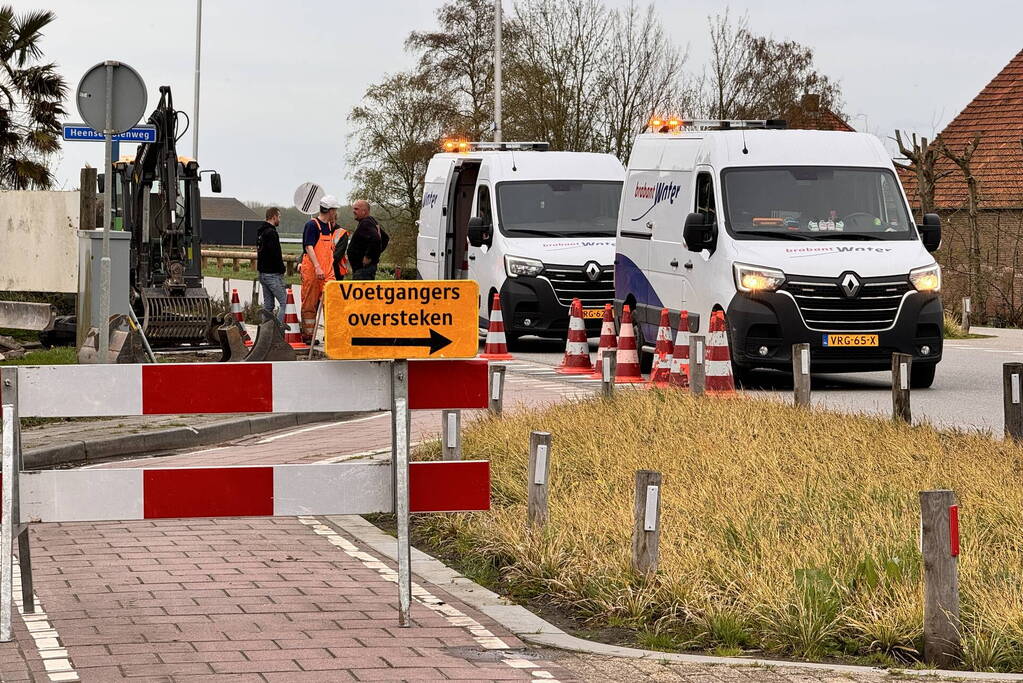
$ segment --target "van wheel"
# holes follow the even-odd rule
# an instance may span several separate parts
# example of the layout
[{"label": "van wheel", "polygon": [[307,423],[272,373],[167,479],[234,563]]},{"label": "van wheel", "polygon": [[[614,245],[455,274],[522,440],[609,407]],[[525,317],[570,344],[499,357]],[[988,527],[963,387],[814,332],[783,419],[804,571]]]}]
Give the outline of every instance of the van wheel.
[{"label": "van wheel", "polygon": [[738,366],[733,361],[732,366],[733,378],[737,388],[752,388],[755,384],[753,377],[754,369]]},{"label": "van wheel", "polygon": [[512,333],[506,331],[505,336],[507,349],[510,351],[516,351],[521,350],[520,335]]},{"label": "van wheel", "polygon": [[930,388],[935,378],[937,363],[927,363],[929,364],[913,365],[911,369],[910,385],[912,389],[917,389]]}]

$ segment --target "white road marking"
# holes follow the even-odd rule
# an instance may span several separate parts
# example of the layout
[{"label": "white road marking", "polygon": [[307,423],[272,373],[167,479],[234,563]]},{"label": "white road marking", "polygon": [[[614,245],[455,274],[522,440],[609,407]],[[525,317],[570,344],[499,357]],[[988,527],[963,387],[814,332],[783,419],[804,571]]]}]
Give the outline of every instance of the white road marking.
[{"label": "white road marking", "polygon": [[56,629],[51,623],[37,595],[33,593],[35,608],[33,613],[25,613],[21,593],[21,577],[19,563],[13,563],[13,595],[15,604],[34,642],[35,647],[43,662],[46,673],[50,680],[55,682],[80,681],[78,673],[76,672]]},{"label": "white road marking", "polygon": [[390,414],[385,412],[366,417],[349,420],[345,420],[296,429],[264,438],[256,442],[258,444],[263,444],[270,443],[285,438],[317,430],[344,424],[351,424],[379,418]]},{"label": "white road marking", "polygon": [[[450,625],[466,629],[480,646],[489,650],[510,649],[507,643],[492,633],[473,618],[465,614],[453,606],[434,596],[413,580],[411,587],[412,598],[432,611],[443,616]],[[333,545],[350,557],[360,562],[367,568],[376,570],[383,579],[397,584],[398,578],[397,572],[389,567],[379,558],[362,550],[339,534],[331,527],[319,521],[316,517],[300,516],[299,521],[312,529],[314,533],[325,537]],[[553,681],[553,675],[531,662],[509,654],[504,654],[501,661],[513,669],[534,669],[530,672],[535,678]]]}]

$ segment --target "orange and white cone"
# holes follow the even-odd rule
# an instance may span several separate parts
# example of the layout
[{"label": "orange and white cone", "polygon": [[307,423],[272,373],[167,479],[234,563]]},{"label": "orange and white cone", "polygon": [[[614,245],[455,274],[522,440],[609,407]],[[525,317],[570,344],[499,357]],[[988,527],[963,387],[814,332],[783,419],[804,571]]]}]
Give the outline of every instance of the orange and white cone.
[{"label": "orange and white cone", "polygon": [[644,381],[641,373],[636,339],[630,307],[626,304],[623,308],[621,323],[621,329],[616,352],[616,368],[615,383],[640,383]]},{"label": "orange and white cone", "polygon": [[680,316],[671,363],[671,367],[668,378],[668,386],[681,389],[688,389],[690,385],[689,378],[689,340],[690,336],[688,314],[687,310],[681,310]]},{"label": "orange and white cone", "polygon": [[302,341],[300,326],[293,295],[290,285],[287,291],[287,296],[284,323],[285,327],[285,342],[289,344],[293,349],[307,349],[310,347]]},{"label": "orange and white cone", "polygon": [[614,316],[612,303],[605,304],[599,343],[596,355],[596,359],[594,365],[595,369],[590,379],[603,379],[603,359],[605,355],[616,353],[617,347],[617,339],[614,324]]},{"label": "orange and white cone", "polygon": [[713,394],[722,395],[734,395],[736,390],[732,370],[725,318],[723,311],[715,311],[711,317],[705,355],[706,391]]},{"label": "orange and white cone", "polygon": [[510,360],[514,357],[508,352],[499,294],[495,292],[492,302],[484,351],[479,357],[491,360]]},{"label": "orange and white cone", "polygon": [[588,340],[584,322],[582,316],[582,307],[580,299],[574,298],[571,306],[565,354],[561,365],[555,371],[560,374],[589,374],[593,372],[594,368],[590,358]]},{"label": "orange and white cone", "polygon": [[245,327],[243,309],[240,300],[239,294],[237,288],[232,288],[231,305],[230,312],[237,321],[243,343],[247,346],[251,346],[253,343]]},{"label": "orange and white cone", "polygon": [[654,359],[649,381],[652,386],[667,387],[671,368],[673,349],[669,312],[667,308],[662,308],[656,340]]}]

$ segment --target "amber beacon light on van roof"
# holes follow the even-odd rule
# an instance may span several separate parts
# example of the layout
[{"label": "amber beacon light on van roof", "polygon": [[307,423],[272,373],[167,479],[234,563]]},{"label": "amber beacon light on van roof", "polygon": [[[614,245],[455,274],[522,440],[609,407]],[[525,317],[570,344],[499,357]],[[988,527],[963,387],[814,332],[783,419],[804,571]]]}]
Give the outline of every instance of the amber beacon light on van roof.
[{"label": "amber beacon light on van roof", "polygon": [[662,117],[654,116],[648,122],[648,128],[651,132],[660,133],[680,132],[684,130],[721,130],[744,129],[786,129],[786,121],[778,119],[754,120],[711,120],[683,119],[676,117]]},{"label": "amber beacon light on van roof", "polygon": [[547,142],[537,141],[507,142],[477,141],[470,141],[454,138],[446,138],[440,144],[444,152],[450,152],[467,153],[473,151],[547,151],[551,145]]}]

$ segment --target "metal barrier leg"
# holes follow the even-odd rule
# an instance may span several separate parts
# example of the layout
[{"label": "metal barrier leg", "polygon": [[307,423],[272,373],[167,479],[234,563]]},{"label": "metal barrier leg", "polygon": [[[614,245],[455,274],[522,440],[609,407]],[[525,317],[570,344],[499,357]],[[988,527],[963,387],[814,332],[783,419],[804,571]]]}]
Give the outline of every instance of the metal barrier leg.
[{"label": "metal barrier leg", "polygon": [[28,526],[26,523],[18,536],[20,579],[21,580],[23,613],[30,614],[35,612],[34,596],[32,576],[29,531]]},{"label": "metal barrier leg", "polygon": [[16,447],[18,435],[18,419],[17,368],[10,367],[0,369],[0,385],[2,385],[2,424],[3,428],[2,443],[2,499],[2,522],[0,522],[0,642],[12,641],[13,585],[13,542],[16,529],[14,495],[18,482],[18,470],[16,466]]},{"label": "metal barrier leg", "polygon": [[393,447],[393,465],[395,476],[395,511],[397,519],[397,528],[399,615],[399,627],[411,627],[411,573],[409,523],[409,436],[410,426],[408,404],[408,364],[406,360],[395,360],[392,364],[392,426],[394,438]]}]

